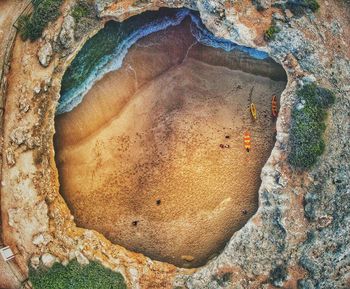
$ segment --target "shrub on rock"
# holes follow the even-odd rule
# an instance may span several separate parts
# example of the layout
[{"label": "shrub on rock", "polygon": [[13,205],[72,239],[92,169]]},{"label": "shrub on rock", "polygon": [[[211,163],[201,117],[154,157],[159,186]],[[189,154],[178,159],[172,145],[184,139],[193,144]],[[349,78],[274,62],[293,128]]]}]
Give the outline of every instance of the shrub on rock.
[{"label": "shrub on rock", "polygon": [[60,7],[63,1],[64,0],[48,0],[36,1],[32,0],[33,9],[33,13],[30,15],[22,15],[18,20],[18,28],[21,36],[23,40],[29,39],[32,41],[36,40],[42,36],[43,30],[47,27],[48,23],[56,20],[60,14]]},{"label": "shrub on rock", "polygon": [[298,99],[292,111],[292,121],[290,135],[290,143],[291,147],[288,159],[290,164],[295,168],[306,169],[311,167],[316,162],[318,157],[323,153],[325,146],[323,138],[323,133],[326,127],[325,122],[327,113],[326,110],[330,105],[334,103],[335,98],[333,93],[329,90],[321,87],[319,87],[312,83],[303,86],[298,92]]},{"label": "shrub on rock", "polygon": [[123,276],[119,273],[106,268],[96,262],[91,262],[87,265],[81,265],[75,260],[70,262],[67,266],[64,266],[60,263],[55,263],[52,267],[48,269],[45,267],[40,267],[36,270],[31,267],[29,273],[29,277],[34,289],[126,289],[126,287]]}]

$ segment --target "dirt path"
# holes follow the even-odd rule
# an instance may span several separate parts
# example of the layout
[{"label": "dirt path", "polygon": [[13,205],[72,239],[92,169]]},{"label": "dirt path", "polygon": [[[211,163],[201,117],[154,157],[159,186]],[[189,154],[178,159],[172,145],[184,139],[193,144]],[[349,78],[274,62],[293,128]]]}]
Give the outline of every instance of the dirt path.
[{"label": "dirt path", "polygon": [[[14,39],[16,31],[13,25],[14,22],[25,6],[29,1],[17,0],[0,0],[0,79],[3,75],[4,62],[6,62],[11,48],[11,43]],[[17,265],[15,260],[10,261],[12,262],[6,263],[0,256],[0,288],[7,289],[13,289],[20,288],[21,284],[20,280],[25,280]],[[4,101],[3,96],[0,90],[0,109],[3,110]],[[2,225],[0,221],[0,239],[2,240],[3,237],[2,232]],[[2,128],[2,122],[1,124],[1,130]]]},{"label": "dirt path", "polygon": [[7,52],[7,48],[9,44],[9,40],[12,38],[14,30],[13,24],[22,10],[29,1],[17,0],[0,0],[0,73],[2,69],[5,53]]},{"label": "dirt path", "polygon": [[[220,251],[235,231],[241,228],[256,211],[258,204],[257,194],[260,183],[260,172],[273,147],[274,123],[270,114],[271,94],[280,94],[286,84],[267,78],[205,63],[205,58],[219,57],[216,51],[197,44],[192,46],[194,40],[185,26],[170,29],[165,33],[155,34],[142,41],[130,52],[121,70],[109,74],[99,82],[95,86],[76,109],[57,118],[56,152],[62,192],[74,215],[78,225],[99,231],[112,241],[134,251],[141,252],[155,259],[186,267],[200,266]],[[249,111],[249,94],[254,86],[252,97],[258,108],[258,120],[253,123]],[[252,150],[249,154],[243,148],[243,132],[248,129],[252,135]],[[230,59],[224,51],[220,61],[230,66]],[[248,63],[255,70],[256,61],[241,59],[242,63]],[[188,59],[182,59],[187,53]]]}]

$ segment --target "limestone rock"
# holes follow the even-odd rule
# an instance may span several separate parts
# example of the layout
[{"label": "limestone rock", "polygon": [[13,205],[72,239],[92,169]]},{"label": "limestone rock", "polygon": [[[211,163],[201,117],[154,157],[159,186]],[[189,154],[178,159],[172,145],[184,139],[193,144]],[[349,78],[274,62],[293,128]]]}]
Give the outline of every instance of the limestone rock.
[{"label": "limestone rock", "polygon": [[10,136],[11,141],[15,144],[19,146],[25,143],[25,142],[28,137],[29,130],[27,128],[23,127],[19,127],[13,131]]},{"label": "limestone rock", "polygon": [[113,0],[95,0],[95,4],[98,12],[100,13],[104,11],[103,10],[107,7],[106,6],[110,5],[115,1]]},{"label": "limestone rock", "polygon": [[37,84],[34,88],[33,90],[35,94],[38,94],[42,91],[41,90],[40,84]]},{"label": "limestone rock", "polygon": [[74,18],[70,15],[69,15],[65,17],[64,20],[59,37],[60,41],[64,48],[70,48],[71,46],[74,42],[74,36],[75,22]]},{"label": "limestone rock", "polygon": [[40,64],[44,67],[47,67],[50,63],[52,57],[53,51],[52,46],[50,42],[46,42],[39,50],[37,55],[39,59]]},{"label": "limestone rock", "polygon": [[52,238],[49,234],[45,233],[40,233],[33,237],[33,239],[32,243],[35,245],[47,245],[52,239]]},{"label": "limestone rock", "polygon": [[316,79],[314,75],[307,75],[303,77],[302,80],[304,84],[308,84],[316,82]]},{"label": "limestone rock", "polygon": [[49,267],[49,268],[53,266],[52,265],[56,262],[57,262],[57,261],[56,257],[52,255],[49,253],[44,253],[46,254],[42,255],[41,260],[44,266]]},{"label": "limestone rock", "polygon": [[41,145],[41,141],[40,137],[37,136],[33,137],[29,131],[29,128],[23,127],[19,127],[12,131],[12,132],[10,136],[10,141],[11,139],[12,144],[19,146],[23,146],[27,149],[32,149]]},{"label": "limestone rock", "polygon": [[7,164],[11,167],[15,165],[16,163],[14,153],[11,149],[8,149],[6,152],[6,158]]},{"label": "limestone rock", "polygon": [[79,264],[84,265],[85,265],[89,264],[89,260],[79,251],[76,251],[75,254],[75,256]]},{"label": "limestone rock", "polygon": [[33,256],[30,260],[30,262],[33,267],[33,268],[37,269],[39,267],[40,263],[40,257],[38,256]]},{"label": "limestone rock", "polygon": [[12,208],[8,210],[8,222],[9,226],[14,227],[15,227],[16,222],[17,223],[16,219],[17,213],[17,209],[13,208]]},{"label": "limestone rock", "polygon": [[19,96],[18,102],[18,106],[20,111],[24,113],[28,112],[28,111],[30,108],[30,106],[25,97],[21,96],[20,98]]}]

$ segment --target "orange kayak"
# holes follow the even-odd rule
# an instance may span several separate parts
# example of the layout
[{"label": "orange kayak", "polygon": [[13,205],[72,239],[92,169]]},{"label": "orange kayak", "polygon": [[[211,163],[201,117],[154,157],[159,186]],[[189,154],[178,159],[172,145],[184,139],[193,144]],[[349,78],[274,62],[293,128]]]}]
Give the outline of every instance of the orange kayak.
[{"label": "orange kayak", "polygon": [[257,114],[256,107],[254,103],[251,103],[250,108],[251,114],[254,120],[256,120],[257,116]]},{"label": "orange kayak", "polygon": [[248,153],[250,151],[251,147],[251,137],[249,132],[247,130],[244,134],[244,146]]},{"label": "orange kayak", "polygon": [[272,113],[273,117],[277,117],[278,113],[277,103],[277,99],[275,95],[273,95],[272,98]]}]

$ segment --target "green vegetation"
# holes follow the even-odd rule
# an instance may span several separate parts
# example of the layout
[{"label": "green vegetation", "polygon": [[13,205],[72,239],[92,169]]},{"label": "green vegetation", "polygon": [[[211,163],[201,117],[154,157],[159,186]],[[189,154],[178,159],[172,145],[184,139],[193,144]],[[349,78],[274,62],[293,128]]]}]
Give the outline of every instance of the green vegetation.
[{"label": "green vegetation", "polygon": [[318,0],[304,0],[302,5],[303,5],[308,8],[310,8],[313,12],[317,11],[320,7],[320,6],[317,1]]},{"label": "green vegetation", "polygon": [[224,287],[228,285],[232,280],[232,272],[226,272],[219,276],[217,275],[213,276],[213,280],[217,282],[216,283],[221,287]]},{"label": "green vegetation", "polygon": [[291,150],[288,159],[290,164],[295,168],[304,169],[310,168],[316,162],[318,157],[323,153],[325,146],[324,141],[322,137],[325,130],[325,121],[327,113],[326,109],[332,104],[334,103],[335,99],[333,92],[325,88],[319,87],[314,84],[308,84],[298,90],[298,100],[292,111],[292,121],[290,137]]},{"label": "green vegetation", "polygon": [[73,7],[71,15],[73,16],[76,22],[79,22],[81,18],[87,17],[94,13],[93,12],[92,10],[93,8],[90,2],[92,1],[80,1]]},{"label": "green vegetation", "polygon": [[28,15],[23,15],[19,17],[18,24],[18,28],[21,36],[23,40],[29,39],[33,41],[41,37],[43,30],[47,27],[48,23],[57,19],[60,14],[60,7],[63,1],[64,0],[46,0],[38,1],[32,0],[33,10],[32,14]]},{"label": "green vegetation", "polygon": [[87,265],[83,266],[79,264],[76,260],[72,261],[66,266],[56,262],[50,269],[44,268],[40,268],[37,270],[30,268],[29,277],[34,289],[126,289],[123,276],[121,274],[105,268],[100,264],[96,262],[91,262]]},{"label": "green vegetation", "polygon": [[275,24],[276,23],[272,23],[268,30],[265,33],[265,39],[268,41],[274,40],[276,36],[277,33],[281,31],[280,30]]},{"label": "green vegetation", "polygon": [[320,6],[317,1],[318,0],[289,0],[287,3],[287,8],[289,8],[293,13],[298,14],[302,14],[302,10],[306,8],[309,8],[311,11],[316,12],[320,7]]}]

